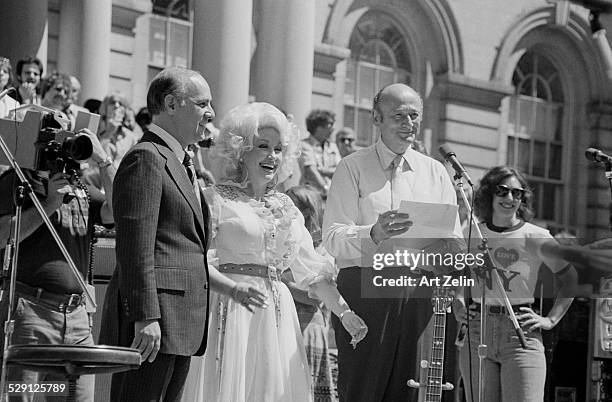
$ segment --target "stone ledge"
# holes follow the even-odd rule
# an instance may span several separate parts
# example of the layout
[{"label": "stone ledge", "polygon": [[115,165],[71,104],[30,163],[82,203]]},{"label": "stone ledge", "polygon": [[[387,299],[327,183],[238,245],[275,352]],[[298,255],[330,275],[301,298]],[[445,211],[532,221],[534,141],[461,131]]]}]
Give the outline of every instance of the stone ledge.
[{"label": "stone ledge", "polygon": [[335,45],[323,43],[315,44],[314,65],[314,74],[317,76],[331,79],[336,70],[336,65],[343,60],[350,58],[350,49]]},{"label": "stone ledge", "polygon": [[514,93],[514,87],[502,83],[498,81],[490,81],[480,80],[456,73],[447,73],[438,75],[437,79],[440,90],[440,96],[443,101],[479,106],[488,109],[499,110],[501,99]]}]

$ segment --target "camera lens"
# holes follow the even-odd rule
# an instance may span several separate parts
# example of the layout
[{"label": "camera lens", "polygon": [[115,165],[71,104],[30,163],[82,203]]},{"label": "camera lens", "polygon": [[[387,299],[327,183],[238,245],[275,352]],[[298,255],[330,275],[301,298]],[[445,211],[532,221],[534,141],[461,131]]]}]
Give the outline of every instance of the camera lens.
[{"label": "camera lens", "polygon": [[64,154],[75,160],[79,160],[80,161],[89,159],[92,155],[93,151],[93,146],[91,140],[85,135],[76,135],[78,136],[69,137],[65,139],[62,145],[62,149]]}]

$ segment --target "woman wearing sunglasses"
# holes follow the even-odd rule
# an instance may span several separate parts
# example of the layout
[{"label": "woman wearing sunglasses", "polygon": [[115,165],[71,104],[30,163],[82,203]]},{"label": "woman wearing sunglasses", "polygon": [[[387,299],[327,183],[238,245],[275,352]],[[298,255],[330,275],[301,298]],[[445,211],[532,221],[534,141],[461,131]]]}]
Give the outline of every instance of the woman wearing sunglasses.
[{"label": "woman wearing sunglasses", "polygon": [[[546,363],[541,331],[552,329],[562,318],[572,302],[572,290],[577,280],[575,269],[562,260],[543,256],[540,251],[543,244],[555,241],[548,231],[529,222],[534,215],[531,208],[532,194],[524,177],[515,168],[500,166],[491,169],[484,175],[475,194],[474,207],[483,236],[487,238],[491,258],[499,273],[517,318],[525,334],[526,348],[521,347],[500,294],[487,272],[484,281],[486,285],[485,303],[487,316],[484,342],[487,346],[486,355],[483,361],[485,369],[483,401],[523,402],[543,401],[546,372]],[[480,325],[481,279],[477,277],[477,284],[470,289],[472,302],[466,312],[464,299],[459,297],[455,307],[455,313],[459,321],[466,322],[469,314],[469,342],[465,342],[460,351],[460,366],[468,402],[478,400]],[[539,270],[543,263],[552,271],[559,284],[554,295],[546,295],[554,298],[553,306],[547,314],[543,314],[533,305]]]}]

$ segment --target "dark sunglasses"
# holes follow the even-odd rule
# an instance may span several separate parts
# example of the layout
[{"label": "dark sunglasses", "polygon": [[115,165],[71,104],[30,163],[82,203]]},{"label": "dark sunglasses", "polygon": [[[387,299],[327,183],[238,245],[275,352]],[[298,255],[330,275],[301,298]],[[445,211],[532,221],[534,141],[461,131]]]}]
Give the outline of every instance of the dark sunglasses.
[{"label": "dark sunglasses", "polygon": [[347,145],[351,144],[357,140],[353,138],[342,138],[338,140]]},{"label": "dark sunglasses", "polygon": [[522,199],[525,193],[525,189],[519,188],[511,188],[505,185],[497,185],[494,194],[499,197],[505,197],[510,193],[511,193],[513,198],[516,199]]}]

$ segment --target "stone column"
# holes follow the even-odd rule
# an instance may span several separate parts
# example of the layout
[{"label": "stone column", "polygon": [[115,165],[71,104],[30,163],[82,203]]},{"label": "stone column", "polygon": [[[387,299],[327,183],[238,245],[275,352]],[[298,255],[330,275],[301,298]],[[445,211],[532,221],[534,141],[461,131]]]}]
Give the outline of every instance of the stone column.
[{"label": "stone column", "polygon": [[81,42],[82,36],[82,0],[62,0],[61,3],[59,21],[59,40],[57,65],[59,71],[67,74],[74,75],[81,80],[80,73],[81,52],[82,46]]},{"label": "stone column", "polygon": [[285,2],[276,0],[261,0],[257,2],[256,19],[257,44],[254,61],[254,94],[257,101],[269,102],[280,108],[285,109],[283,74],[285,67],[285,38],[288,27],[285,18]]},{"label": "stone column", "polygon": [[82,87],[81,99],[86,100],[90,98],[102,99],[109,91],[110,59],[110,48],[112,9],[112,0],[82,0],[83,14],[82,25],[81,69],[80,75]]},{"label": "stone column", "polygon": [[285,56],[280,60],[276,60],[277,63],[282,63],[283,71],[280,82],[278,82],[278,77],[267,77],[275,81],[284,89],[284,102],[283,107],[287,112],[294,115],[296,124],[305,131],[305,124],[304,120],[312,107],[311,103],[313,74],[314,48],[315,6],[315,1],[293,0],[286,0],[286,18],[283,24],[278,24],[288,28],[284,36],[285,40]]},{"label": "stone column", "polygon": [[14,68],[18,60],[28,55],[38,57],[42,62],[46,70],[47,54],[47,42],[48,24],[47,20],[48,12],[48,0],[3,0],[0,15],[0,56],[9,58]]},{"label": "stone column", "polygon": [[244,104],[248,102],[251,49],[252,10],[253,4],[252,0],[225,0],[221,1],[195,1],[192,63],[193,69],[200,71],[211,87],[213,102],[218,122],[228,110],[237,105]]}]

